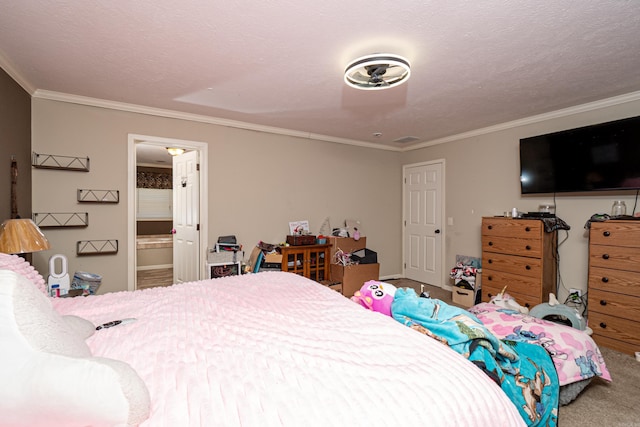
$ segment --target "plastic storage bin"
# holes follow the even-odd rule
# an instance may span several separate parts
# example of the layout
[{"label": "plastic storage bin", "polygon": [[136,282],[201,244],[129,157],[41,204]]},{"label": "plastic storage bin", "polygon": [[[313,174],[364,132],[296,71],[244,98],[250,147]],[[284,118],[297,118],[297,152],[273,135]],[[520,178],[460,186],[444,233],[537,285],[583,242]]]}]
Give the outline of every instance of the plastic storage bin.
[{"label": "plastic storage bin", "polygon": [[74,275],[71,287],[71,289],[83,289],[83,295],[92,295],[96,293],[101,284],[102,280],[102,276],[92,273],[77,271]]}]

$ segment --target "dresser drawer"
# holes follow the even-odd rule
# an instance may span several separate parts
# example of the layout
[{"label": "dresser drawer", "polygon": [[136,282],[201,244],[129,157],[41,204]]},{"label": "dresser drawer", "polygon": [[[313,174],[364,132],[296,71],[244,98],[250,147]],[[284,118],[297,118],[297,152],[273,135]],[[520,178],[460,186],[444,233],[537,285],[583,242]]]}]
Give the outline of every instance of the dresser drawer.
[{"label": "dresser drawer", "polygon": [[608,316],[604,314],[596,312],[589,312],[588,325],[593,331],[594,338],[599,335],[607,338],[626,342],[632,347],[636,349],[635,351],[640,351],[640,334],[637,332],[640,327],[640,322]]},{"label": "dresser drawer", "polygon": [[589,288],[590,292],[598,289],[623,294],[640,297],[640,272],[636,272],[610,269],[599,267],[591,267],[589,271]]},{"label": "dresser drawer", "polygon": [[[512,291],[509,286],[506,291],[510,296],[514,298],[519,305],[529,308],[532,308],[540,303],[538,296],[534,297],[529,295],[521,294],[517,292]],[[486,286],[483,284],[481,291],[481,300],[484,302],[488,302],[502,291],[502,288],[495,288],[491,286]]]},{"label": "dresser drawer", "polygon": [[591,244],[589,250],[589,256],[590,266],[603,267],[609,269],[616,269],[630,271],[640,272],[640,248],[635,248],[614,246],[610,246]]},{"label": "dresser drawer", "polygon": [[634,248],[632,247],[640,248],[640,221],[617,221],[598,222],[591,223],[589,239],[591,244],[600,245],[613,245]]},{"label": "dresser drawer", "polygon": [[594,289],[590,289],[588,295],[589,319],[593,313],[599,313],[620,318],[628,319],[639,323],[640,327],[640,297],[626,295]]},{"label": "dresser drawer", "polygon": [[527,238],[541,238],[543,230],[543,223],[538,220],[524,220],[504,218],[500,217],[492,218],[483,218],[482,225],[482,235],[510,237]]},{"label": "dresser drawer", "polygon": [[483,282],[482,287],[488,286],[500,290],[507,286],[507,292],[533,296],[539,298],[541,291],[540,279],[521,275],[512,274],[499,270],[495,270],[491,268],[483,268],[482,278]]},{"label": "dresser drawer", "polygon": [[490,252],[506,253],[510,254],[529,257],[540,258],[542,254],[542,241],[538,239],[519,238],[484,235],[482,237],[482,250]]},{"label": "dresser drawer", "polygon": [[541,279],[542,275],[542,261],[537,258],[530,258],[518,256],[502,254],[487,252],[483,252],[483,256],[482,260],[483,272],[486,269],[494,271],[501,271],[533,278]]}]

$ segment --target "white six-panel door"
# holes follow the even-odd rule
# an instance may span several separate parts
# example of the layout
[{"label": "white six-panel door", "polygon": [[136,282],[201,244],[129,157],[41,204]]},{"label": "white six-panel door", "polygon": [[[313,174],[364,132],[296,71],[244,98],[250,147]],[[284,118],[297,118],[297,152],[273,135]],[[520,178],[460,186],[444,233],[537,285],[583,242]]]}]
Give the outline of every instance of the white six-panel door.
[{"label": "white six-panel door", "polygon": [[174,283],[178,283],[199,280],[199,233],[199,185],[198,152],[194,150],[178,156],[173,157],[173,227],[174,231],[173,248],[173,263]]},{"label": "white six-panel door", "polygon": [[442,227],[443,179],[443,162],[438,162],[404,166],[404,173],[404,273],[407,278],[439,287],[443,286],[443,269],[442,264],[444,231]]}]

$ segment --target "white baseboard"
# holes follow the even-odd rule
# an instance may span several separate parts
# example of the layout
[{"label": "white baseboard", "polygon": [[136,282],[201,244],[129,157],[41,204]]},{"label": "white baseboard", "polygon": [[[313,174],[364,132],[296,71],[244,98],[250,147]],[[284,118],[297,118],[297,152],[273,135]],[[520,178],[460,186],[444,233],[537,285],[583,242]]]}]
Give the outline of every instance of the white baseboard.
[{"label": "white baseboard", "polygon": [[157,269],[166,269],[173,268],[173,264],[163,264],[161,265],[154,265],[142,266],[138,266],[136,267],[136,271],[156,270]]}]

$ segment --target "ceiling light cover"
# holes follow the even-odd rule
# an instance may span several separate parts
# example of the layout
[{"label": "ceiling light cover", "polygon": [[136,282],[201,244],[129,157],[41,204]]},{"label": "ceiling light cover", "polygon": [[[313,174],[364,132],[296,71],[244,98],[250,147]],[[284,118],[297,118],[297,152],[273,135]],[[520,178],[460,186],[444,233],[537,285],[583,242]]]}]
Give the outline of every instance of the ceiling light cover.
[{"label": "ceiling light cover", "polygon": [[410,76],[410,64],[408,60],[400,56],[392,54],[372,54],[356,59],[349,64],[345,70],[344,79],[345,83],[350,86],[358,89],[367,90],[376,90],[387,89],[401,84],[407,81]]},{"label": "ceiling light cover", "polygon": [[177,156],[182,154],[186,151],[185,150],[181,148],[172,147],[168,147],[166,148],[169,154],[173,156]]}]

